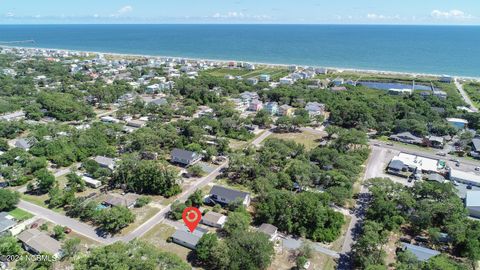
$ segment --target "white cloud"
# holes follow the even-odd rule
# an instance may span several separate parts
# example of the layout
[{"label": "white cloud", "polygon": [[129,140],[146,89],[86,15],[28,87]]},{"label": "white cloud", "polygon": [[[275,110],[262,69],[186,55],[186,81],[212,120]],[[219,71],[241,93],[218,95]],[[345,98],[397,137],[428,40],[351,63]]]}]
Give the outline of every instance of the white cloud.
[{"label": "white cloud", "polygon": [[454,9],[455,10],[445,11],[437,10],[433,10],[430,15],[434,18],[436,19],[463,20],[468,20],[473,18],[473,16],[464,12],[463,11]]},{"label": "white cloud", "polygon": [[211,16],[204,17],[207,18],[208,20],[208,18],[220,20],[226,20],[230,19],[241,20],[253,19],[251,20],[266,20],[271,19],[271,17],[266,15],[252,15],[246,14],[242,12],[232,11],[225,13],[221,13],[217,12]]},{"label": "white cloud", "polygon": [[122,14],[131,13],[129,12],[133,11],[133,7],[129,5],[125,6],[121,8],[116,12],[121,15]]},{"label": "white cloud", "polygon": [[384,15],[372,13],[368,13],[370,14],[367,14],[367,19],[376,20],[386,19],[387,17]]},{"label": "white cloud", "polygon": [[16,15],[11,12],[9,12],[5,14],[5,17],[9,17],[10,18],[15,16]]}]

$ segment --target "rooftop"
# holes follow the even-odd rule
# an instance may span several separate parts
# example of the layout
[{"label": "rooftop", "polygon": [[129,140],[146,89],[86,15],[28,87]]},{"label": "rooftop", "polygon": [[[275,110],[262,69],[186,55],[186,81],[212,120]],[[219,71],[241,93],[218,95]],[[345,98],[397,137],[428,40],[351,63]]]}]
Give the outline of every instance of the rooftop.
[{"label": "rooftop", "polygon": [[50,254],[56,254],[60,252],[61,246],[60,242],[47,235],[47,234],[36,229],[31,229],[24,231],[18,235],[18,239],[38,252],[46,252]]},{"label": "rooftop", "polygon": [[411,252],[416,256],[418,260],[422,261],[426,261],[430,259],[430,258],[440,254],[440,252],[430,249],[419,246],[414,245],[402,242],[402,247],[403,245],[404,250],[407,250]]},{"label": "rooftop", "polygon": [[480,209],[480,191],[468,191],[466,195],[466,200],[465,202],[467,207],[479,207]]},{"label": "rooftop", "polygon": [[480,175],[475,174],[458,170],[452,169],[450,169],[450,178],[464,179],[469,181],[479,183],[480,185]]}]

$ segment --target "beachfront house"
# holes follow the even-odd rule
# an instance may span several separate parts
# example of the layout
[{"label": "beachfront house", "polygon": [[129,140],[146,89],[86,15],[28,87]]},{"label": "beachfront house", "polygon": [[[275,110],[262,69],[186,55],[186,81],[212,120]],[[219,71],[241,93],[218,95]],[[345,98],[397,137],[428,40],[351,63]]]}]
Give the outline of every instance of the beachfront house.
[{"label": "beachfront house", "polygon": [[262,82],[269,82],[271,80],[271,76],[267,74],[263,74],[259,76],[259,81]]}]

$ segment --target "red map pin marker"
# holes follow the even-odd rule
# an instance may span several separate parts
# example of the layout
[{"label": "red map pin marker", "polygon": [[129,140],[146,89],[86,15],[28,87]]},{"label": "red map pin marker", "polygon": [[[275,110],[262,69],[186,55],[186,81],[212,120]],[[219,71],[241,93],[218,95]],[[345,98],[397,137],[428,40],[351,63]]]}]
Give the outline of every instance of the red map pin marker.
[{"label": "red map pin marker", "polygon": [[182,217],[184,222],[191,232],[193,232],[198,225],[202,218],[202,215],[199,209],[195,207],[187,207],[183,212]]}]

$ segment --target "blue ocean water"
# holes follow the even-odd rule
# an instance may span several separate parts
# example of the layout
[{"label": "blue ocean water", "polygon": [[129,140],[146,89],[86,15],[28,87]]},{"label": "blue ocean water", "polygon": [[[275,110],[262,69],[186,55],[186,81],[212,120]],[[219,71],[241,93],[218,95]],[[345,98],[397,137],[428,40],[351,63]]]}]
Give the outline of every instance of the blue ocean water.
[{"label": "blue ocean water", "polygon": [[285,64],[293,64],[332,67],[443,74],[480,77],[480,26],[382,26],[360,25],[0,25],[0,41],[35,39],[36,43],[18,45],[37,47],[138,54],[246,61]]}]

